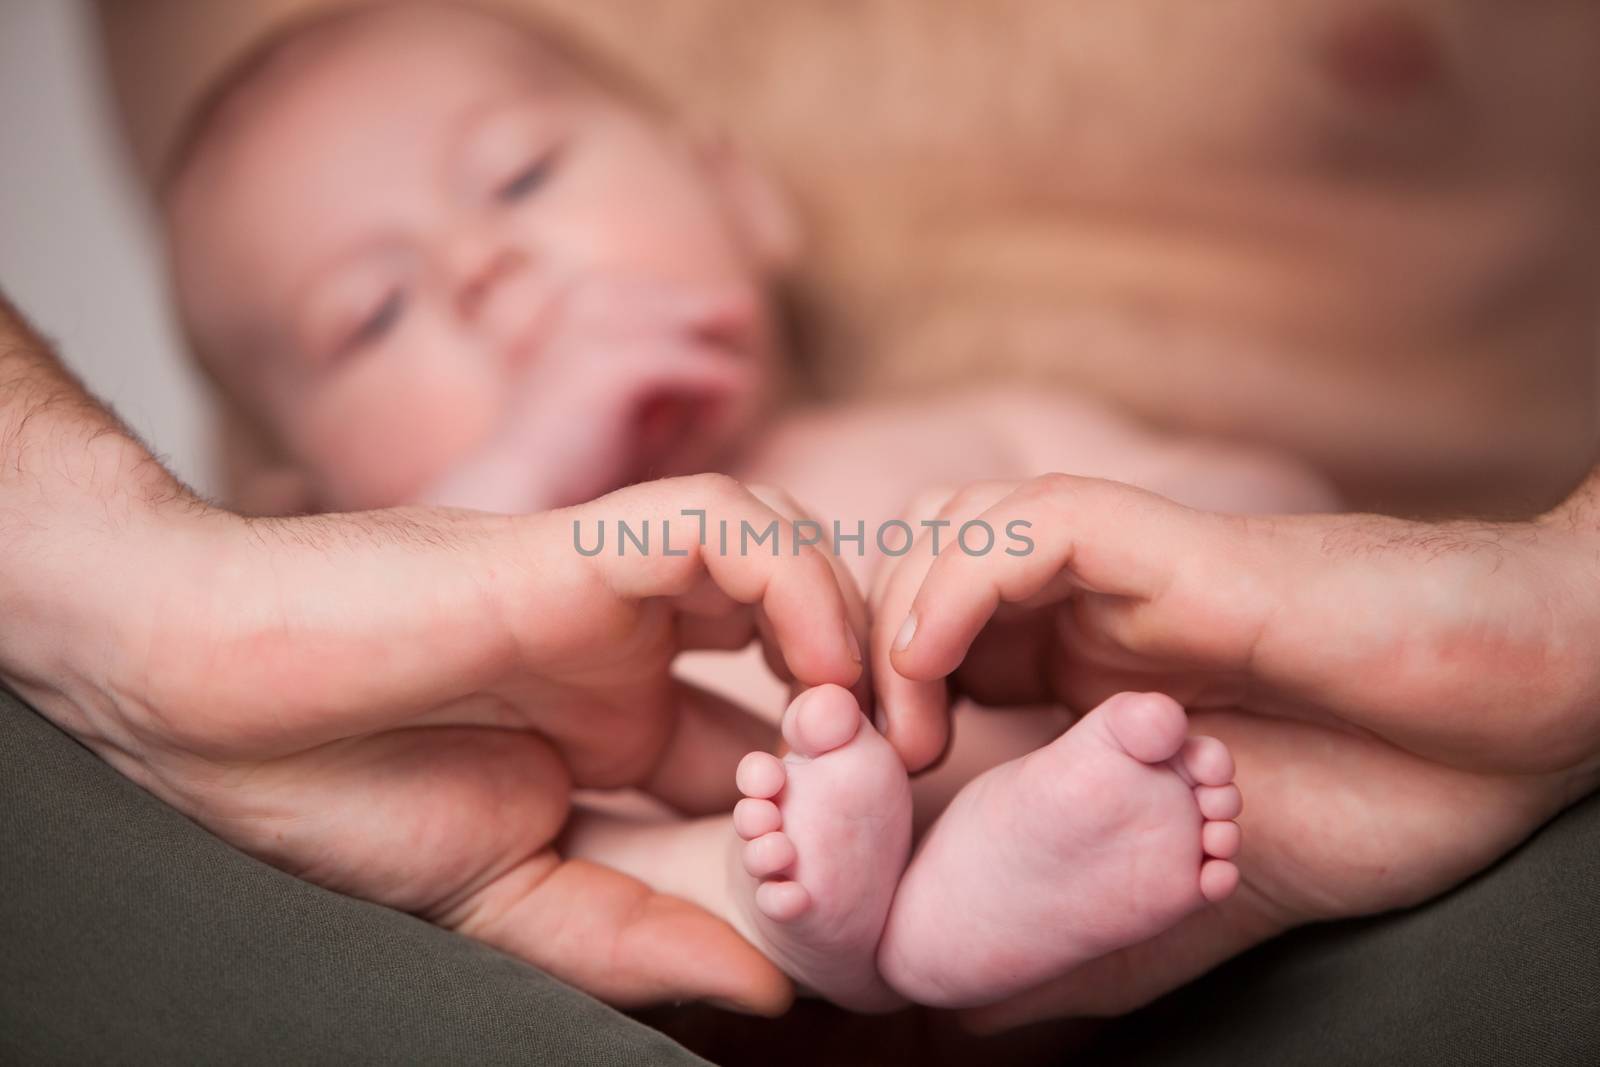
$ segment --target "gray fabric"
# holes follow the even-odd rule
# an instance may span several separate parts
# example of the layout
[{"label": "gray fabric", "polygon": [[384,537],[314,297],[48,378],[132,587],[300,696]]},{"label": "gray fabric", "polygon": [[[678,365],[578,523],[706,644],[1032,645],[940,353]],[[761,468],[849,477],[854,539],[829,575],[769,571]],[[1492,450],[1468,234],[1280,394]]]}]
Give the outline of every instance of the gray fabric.
[{"label": "gray fabric", "polygon": [[1442,1067],[1600,1064],[1600,794],[1565,812],[1509,857],[1444,897],[1403,914],[1303,929],[1246,955],[1105,1032],[1086,1062],[1193,1067],[1293,1064],[1297,1067],[1385,1063]]},{"label": "gray fabric", "polygon": [[[319,890],[243,856],[138,789],[29,710],[0,695],[0,1062],[258,1062],[701,1063],[675,1043],[518,962],[402,914]],[[705,1011],[654,1013],[654,1020],[725,1062],[975,1062],[1172,1065],[1186,1066],[1395,1064],[1600,1064],[1600,797],[1593,797],[1561,816],[1499,865],[1438,901],[1404,914],[1303,930],[1254,951],[1144,1011],[1089,1035],[1070,1025],[1037,1028],[992,1043],[963,1040],[947,1020],[911,1012],[881,1019],[844,1019],[826,1005],[810,1004],[780,1023],[732,1019]]]},{"label": "gray fabric", "polygon": [[1600,1066],[1600,798],[1599,794],[1564,813],[1508,858],[1448,895],[1407,913],[1301,929],[1253,951],[1142,1011],[1108,1023],[1057,1021],[983,1041],[963,1034],[946,1018],[912,1012],[860,1021],[821,1004],[800,1004],[782,1029],[755,1020],[719,1019],[703,1008],[651,1012],[650,1022],[728,1067],[794,1067],[822,1063],[914,1063],[927,1067],[976,1063],[1037,1067],[1338,1067],[1387,1064],[1424,1067],[1533,1067],[1537,1065]]},{"label": "gray fabric", "polygon": [[445,1062],[571,1064],[702,1064],[673,1042],[520,962],[400,913],[321,890],[244,856],[138,788],[9,695],[0,691],[0,1062],[271,1063]]}]

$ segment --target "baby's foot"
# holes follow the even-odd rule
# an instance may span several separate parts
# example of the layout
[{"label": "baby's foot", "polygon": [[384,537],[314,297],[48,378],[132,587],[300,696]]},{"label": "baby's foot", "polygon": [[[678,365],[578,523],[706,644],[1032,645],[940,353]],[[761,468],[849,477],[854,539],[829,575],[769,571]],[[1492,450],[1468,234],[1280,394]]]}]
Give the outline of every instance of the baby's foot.
[{"label": "baby's foot", "polygon": [[987,772],[963,789],[931,829],[901,882],[880,947],[880,971],[893,989],[916,1002],[945,1007],[971,1006],[1001,999],[1119,948],[1153,937],[1202,905],[1228,896],[1238,883],[1238,871],[1229,860],[1239,848],[1239,799],[1228,749],[1213,738],[1188,738],[1184,709],[1160,694],[1121,694],[1103,703],[1053,743]]},{"label": "baby's foot", "polygon": [[783,715],[782,732],[792,752],[782,760],[768,753],[750,753],[738,768],[737,781],[744,798],[735,808],[734,892],[736,921],[742,932],[801,985],[842,1006],[864,1011],[891,1009],[901,1002],[877,975],[876,952],[891,901],[909,852],[911,806],[909,782],[902,762],[884,738],[870,727],[850,692],[830,684],[799,695]]}]

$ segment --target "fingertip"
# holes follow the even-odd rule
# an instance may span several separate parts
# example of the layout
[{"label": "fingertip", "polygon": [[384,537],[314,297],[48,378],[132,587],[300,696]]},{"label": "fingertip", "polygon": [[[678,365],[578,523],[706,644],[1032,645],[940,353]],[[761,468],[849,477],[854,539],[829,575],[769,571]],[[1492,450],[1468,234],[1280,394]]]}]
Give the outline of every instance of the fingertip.
[{"label": "fingertip", "polygon": [[765,1018],[779,1018],[792,1007],[795,996],[792,982],[785,978],[780,982],[768,982],[761,986],[743,985],[729,997],[710,997],[704,1002],[714,1008],[742,1015],[752,1015]]},{"label": "fingertip", "polygon": [[778,641],[779,649],[777,658],[782,659],[788,678],[807,687],[813,687],[832,684],[847,689],[854,687],[863,677],[865,670],[859,651],[853,651],[854,635],[846,628],[835,640],[813,640],[792,636]]},{"label": "fingertip", "polygon": [[888,656],[890,665],[894,673],[909,681],[916,682],[927,682],[944,676],[942,673],[928,668],[921,649],[908,647],[903,649],[891,649]]},{"label": "fingertip", "polygon": [[957,669],[966,656],[972,642],[993,613],[995,607],[989,603],[969,623],[966,611],[933,610],[915,605],[903,622],[888,653],[888,661],[894,672],[913,682],[931,682],[943,679]]},{"label": "fingertip", "polygon": [[[720,973],[717,991],[704,999],[710,1006],[736,1013],[772,1018],[785,1014],[793,1004],[796,991],[791,980],[763,957],[748,959],[741,956],[732,962],[736,964]],[[753,953],[754,949],[740,937],[741,944]]]},{"label": "fingertip", "polygon": [[895,687],[895,692],[882,698],[875,719],[881,732],[900,756],[909,773],[918,773],[935,764],[944,754],[950,736],[948,696],[943,682],[905,684]]},{"label": "fingertip", "polygon": [[898,738],[890,736],[891,744],[900,755],[908,774],[918,774],[930,768],[940,761],[947,748],[948,730],[930,730],[919,734],[905,734]]}]

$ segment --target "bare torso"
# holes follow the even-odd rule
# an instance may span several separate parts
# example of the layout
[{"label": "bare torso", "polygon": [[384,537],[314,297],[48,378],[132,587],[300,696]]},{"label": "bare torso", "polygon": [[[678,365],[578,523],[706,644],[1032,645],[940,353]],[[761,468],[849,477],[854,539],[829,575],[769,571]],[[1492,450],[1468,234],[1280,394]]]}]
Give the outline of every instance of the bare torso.
[{"label": "bare torso", "polygon": [[[1328,472],[1353,506],[1412,512],[1528,513],[1557,501],[1595,459],[1597,306],[1600,278],[1600,7],[1588,0],[1117,0],[832,0],[762,5],[756,18],[746,0],[505,0],[548,13],[696,114],[722,121],[764,153],[800,196],[815,243],[800,289],[826,394],[882,396],[979,377],[1049,377],[1112,401],[1155,424],[1287,447]],[[131,19],[104,5],[114,70],[145,152],[157,151],[153,130],[207,61],[193,42],[248,37],[248,23],[320,0],[258,0],[253,6],[150,2]],[[166,23],[184,28],[167,48],[140,46]]]},{"label": "bare torso", "polygon": [[973,377],[1046,376],[1115,402],[1157,425],[1285,447],[1327,471],[1354,506],[1410,512],[1528,513],[1558,501],[1595,459],[1600,223],[1600,8],[1580,0],[1518,4],[1245,0],[1199,5],[1163,0],[1102,4],[1007,0],[980,5],[903,0],[774,6],[745,26],[730,0],[675,5],[660,35],[638,33],[638,20],[664,17],[597,4],[566,16],[700,108],[709,109],[755,140],[802,195],[817,237],[800,296],[822,324],[815,347],[825,391],[881,395]]}]

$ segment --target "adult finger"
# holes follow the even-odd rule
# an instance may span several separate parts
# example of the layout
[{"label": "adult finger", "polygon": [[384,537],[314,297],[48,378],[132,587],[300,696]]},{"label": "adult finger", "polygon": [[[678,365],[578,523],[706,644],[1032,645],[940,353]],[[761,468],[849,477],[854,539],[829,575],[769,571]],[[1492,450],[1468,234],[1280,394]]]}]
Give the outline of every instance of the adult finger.
[{"label": "adult finger", "polygon": [[[798,528],[800,524],[805,524],[805,539],[818,538],[817,550],[829,566],[839,591],[845,602],[849,629],[846,637],[851,641],[851,653],[859,661],[863,660],[862,650],[868,647],[870,636],[870,614],[866,601],[828,534],[804,507],[785,491],[771,486],[754,484],[747,487],[751,493]],[[852,690],[863,710],[869,713],[872,694],[869,669],[863,669]],[[770,649],[770,628],[763,626],[760,630]]]},{"label": "adult finger", "polygon": [[891,660],[898,673],[918,681],[941,678],[957,670],[975,638],[1003,602],[1039,607],[1066,597],[1076,586],[1119,597],[1151,598],[1169,584],[1180,562],[1196,549],[1193,513],[1155,495],[1120,484],[1049,474],[1024,484],[983,511],[976,519],[997,539],[987,552],[954,551],[942,553],[932,563],[897,629]]},{"label": "adult finger", "polygon": [[948,546],[951,528],[1003,497],[1014,487],[1011,483],[984,483],[959,489],[930,489],[913,500],[903,521],[912,543],[899,558],[886,561],[875,584],[873,610],[875,623],[869,644],[878,706],[877,724],[913,773],[929,767],[941,756],[949,740],[949,698],[944,676],[911,679],[894,668],[891,653],[898,636],[898,620],[904,619],[936,558]]},{"label": "adult finger", "polygon": [[642,789],[686,814],[709,814],[729,811],[741,797],[735,783],[735,770],[742,759],[752,751],[771,751],[779,741],[776,727],[730,701],[690,683],[674,679],[676,711],[673,728],[654,770],[641,784]]},{"label": "adult finger", "polygon": [[[732,479],[714,474],[654,482],[612,494],[591,505],[603,519],[608,502],[637,522],[677,520],[686,539],[654,553],[615,555],[601,551],[591,560],[614,595],[630,602],[690,593],[704,575],[733,601],[754,607],[766,618],[787,671],[804,684],[854,685],[863,671],[852,605],[824,553],[797,534],[794,524]],[[700,536],[687,536],[698,522]]]},{"label": "adult finger", "polygon": [[581,860],[561,861],[552,851],[535,855],[481,891],[445,920],[446,925],[526,960],[608,1002],[627,1008],[686,999],[703,999],[748,1012],[775,1017],[785,1011],[794,998],[790,980],[729,925],[689,902],[656,892],[627,875]]}]

